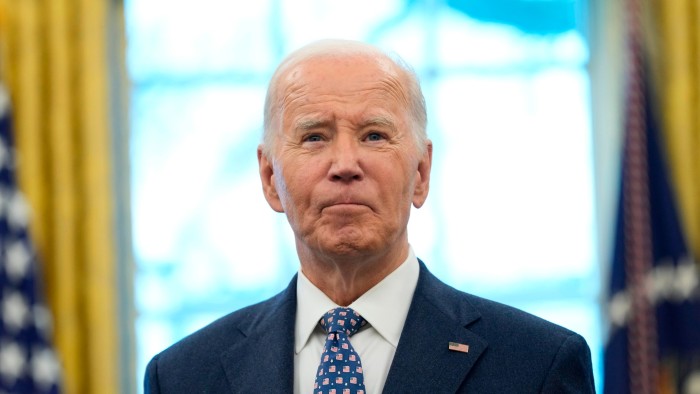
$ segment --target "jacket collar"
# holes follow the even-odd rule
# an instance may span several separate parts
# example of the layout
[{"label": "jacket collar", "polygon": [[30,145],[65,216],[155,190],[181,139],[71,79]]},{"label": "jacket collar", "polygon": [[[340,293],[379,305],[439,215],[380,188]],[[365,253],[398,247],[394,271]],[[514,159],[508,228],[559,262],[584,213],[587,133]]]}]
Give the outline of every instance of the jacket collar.
[{"label": "jacket collar", "polygon": [[296,286],[297,276],[295,275],[286,289],[271,300],[271,305],[259,316],[252,315],[238,328],[245,337],[245,339],[224,350],[221,357],[222,363],[231,387],[232,392],[292,392],[294,380],[294,334],[296,307]]},{"label": "jacket collar", "polygon": [[[464,299],[464,294],[444,284],[429,272],[421,260],[420,265],[421,269],[418,283],[395,356],[386,381],[384,393],[403,392],[409,386],[412,392],[434,392],[438,387],[440,392],[456,392],[488,344],[485,340],[471,331],[467,327],[481,318],[480,314]],[[468,346],[468,352],[450,350],[450,342]]]},{"label": "jacket collar", "polygon": [[[399,343],[385,385],[384,393],[401,392],[410,387],[413,392],[432,392],[437,387],[446,392],[456,392],[488,344],[484,339],[469,330],[468,326],[480,319],[480,314],[466,301],[462,293],[446,285],[429,272],[421,260],[419,278]],[[246,338],[223,351],[221,359],[233,392],[292,392],[294,385],[294,334],[296,307],[296,274],[285,291],[271,300],[271,304],[261,316],[253,316],[239,329]],[[450,342],[469,346],[467,352],[449,350]]]}]

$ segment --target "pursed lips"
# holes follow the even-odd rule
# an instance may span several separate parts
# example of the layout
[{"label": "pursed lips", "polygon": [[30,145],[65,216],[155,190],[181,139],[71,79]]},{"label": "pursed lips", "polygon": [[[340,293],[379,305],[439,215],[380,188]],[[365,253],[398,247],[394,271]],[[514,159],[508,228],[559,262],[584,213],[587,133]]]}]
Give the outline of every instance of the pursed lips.
[{"label": "pursed lips", "polygon": [[365,207],[371,209],[372,209],[370,205],[362,201],[355,199],[340,199],[331,201],[321,204],[321,211],[322,211],[328,208],[336,208],[341,209],[345,208],[349,209]]}]

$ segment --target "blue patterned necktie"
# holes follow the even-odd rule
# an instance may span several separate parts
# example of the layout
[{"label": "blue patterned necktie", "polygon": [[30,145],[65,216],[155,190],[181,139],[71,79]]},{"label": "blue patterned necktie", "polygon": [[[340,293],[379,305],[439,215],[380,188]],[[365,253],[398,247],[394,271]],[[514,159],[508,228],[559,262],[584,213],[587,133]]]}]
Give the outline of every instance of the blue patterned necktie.
[{"label": "blue patterned necktie", "polygon": [[366,322],[359,314],[350,308],[339,307],[327,312],[321,320],[321,324],[327,333],[327,337],[315,381],[314,394],[365,394],[365,389],[362,368],[360,358],[351,345],[349,338],[361,328]]}]

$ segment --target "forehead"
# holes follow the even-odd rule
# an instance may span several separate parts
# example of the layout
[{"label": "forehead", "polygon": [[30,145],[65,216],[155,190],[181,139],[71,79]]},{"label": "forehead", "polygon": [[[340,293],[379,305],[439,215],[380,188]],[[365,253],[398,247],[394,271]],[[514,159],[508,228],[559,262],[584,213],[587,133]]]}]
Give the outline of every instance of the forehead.
[{"label": "forehead", "polygon": [[281,76],[278,88],[278,103],[283,112],[291,110],[311,107],[315,104],[327,103],[362,106],[379,110],[397,110],[407,108],[409,101],[404,87],[405,75],[391,60],[382,57],[366,55],[346,55],[342,56],[318,56],[305,59],[292,66]]}]

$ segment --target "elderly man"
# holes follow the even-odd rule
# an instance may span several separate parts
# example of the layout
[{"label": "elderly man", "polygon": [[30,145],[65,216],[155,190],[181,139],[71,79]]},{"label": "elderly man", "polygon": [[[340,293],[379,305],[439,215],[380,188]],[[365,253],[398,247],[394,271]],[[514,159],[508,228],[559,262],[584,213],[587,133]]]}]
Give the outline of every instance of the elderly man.
[{"label": "elderly man", "polygon": [[198,331],[153,358],[148,367],[145,383],[146,393],[233,393],[384,393],[399,392],[432,393],[594,393],[589,349],[581,336],[526,313],[455,290],[436,279],[414,255],[408,241],[407,227],[411,206],[420,207],[428,195],[433,144],[426,137],[426,110],[417,77],[405,64],[368,45],[346,41],[319,41],[294,52],[279,67],[270,81],[265,107],[265,135],[257,154],[264,196],[274,211],[285,212],[294,234],[301,269],[284,292],[264,302],[239,310]]}]

